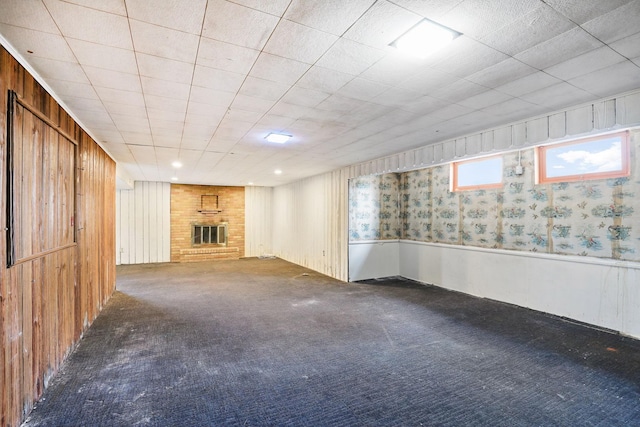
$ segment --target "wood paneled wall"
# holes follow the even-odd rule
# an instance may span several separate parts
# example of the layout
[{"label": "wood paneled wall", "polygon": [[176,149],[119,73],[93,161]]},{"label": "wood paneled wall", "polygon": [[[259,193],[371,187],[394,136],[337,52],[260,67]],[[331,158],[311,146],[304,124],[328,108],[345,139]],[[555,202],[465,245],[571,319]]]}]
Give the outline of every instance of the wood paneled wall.
[{"label": "wood paneled wall", "polygon": [[[0,46],[0,198],[2,205],[0,212],[0,346],[0,426],[16,426],[20,424],[61,364],[114,291],[115,285],[115,163],[73,120],[16,60]],[[54,127],[31,117],[21,128],[20,142],[24,142],[31,163],[19,173],[31,182],[35,192],[33,207],[40,209],[28,234],[40,236],[44,244],[34,249],[18,233],[13,244],[21,248],[23,257],[7,268],[7,209],[16,220],[16,211],[9,209],[7,202],[10,192],[17,196],[31,196],[17,193],[22,187],[8,183],[7,146],[7,110],[9,89]],[[70,148],[73,152],[73,172],[56,170],[53,156],[45,151],[57,145],[65,156]],[[73,177],[74,183],[62,183],[64,187],[76,193],[72,198],[65,192],[45,188],[61,176]],[[60,142],[62,138],[56,128],[70,137],[75,146]],[[69,203],[74,203],[75,210],[69,222]],[[40,153],[29,153],[30,147],[39,147]]]}]

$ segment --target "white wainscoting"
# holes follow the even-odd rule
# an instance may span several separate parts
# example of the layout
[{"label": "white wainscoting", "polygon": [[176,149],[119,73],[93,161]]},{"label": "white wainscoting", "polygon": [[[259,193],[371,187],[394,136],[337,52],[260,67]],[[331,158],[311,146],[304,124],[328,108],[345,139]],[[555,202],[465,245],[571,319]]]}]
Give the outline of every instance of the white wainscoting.
[{"label": "white wainscoting", "polygon": [[350,242],[349,247],[349,280],[353,281],[396,276],[400,275],[399,262],[399,240],[378,240],[374,241]]},{"label": "white wainscoting", "polygon": [[399,241],[399,275],[410,279],[477,296],[501,301],[549,313],[620,332],[640,339],[640,264],[636,263],[592,258],[528,253],[406,241]]},{"label": "white wainscoting", "polygon": [[272,240],[273,230],[272,225],[273,201],[273,187],[267,187],[247,186],[245,189],[245,257],[252,257],[268,255],[273,254],[273,247]]}]

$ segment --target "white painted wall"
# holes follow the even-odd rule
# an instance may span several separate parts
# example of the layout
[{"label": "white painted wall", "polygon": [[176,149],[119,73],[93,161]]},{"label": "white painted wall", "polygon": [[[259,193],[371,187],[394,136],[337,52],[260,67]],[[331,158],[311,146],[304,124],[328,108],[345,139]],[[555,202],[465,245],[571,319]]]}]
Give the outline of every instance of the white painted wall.
[{"label": "white painted wall", "polygon": [[400,275],[400,261],[399,240],[379,240],[377,241],[367,241],[351,242],[349,245],[349,281],[353,281],[396,276]]},{"label": "white painted wall", "polygon": [[132,264],[170,262],[170,184],[161,182],[144,182],[136,181],[133,190],[118,190],[116,197],[116,264]]},{"label": "white painted wall", "polygon": [[497,300],[565,317],[617,331],[640,339],[640,264],[636,263],[592,258],[528,253],[408,241],[399,241],[400,276],[473,295]]},{"label": "white painted wall", "polygon": [[272,223],[273,217],[273,187],[263,187],[249,186],[245,188],[245,257],[253,257],[271,255],[273,251],[272,237],[273,233]]},{"label": "white painted wall", "polygon": [[273,191],[273,254],[281,258],[333,277],[346,281],[348,277],[347,252],[348,241],[347,208],[348,192],[346,170],[341,170],[308,178],[291,184],[275,187]]}]

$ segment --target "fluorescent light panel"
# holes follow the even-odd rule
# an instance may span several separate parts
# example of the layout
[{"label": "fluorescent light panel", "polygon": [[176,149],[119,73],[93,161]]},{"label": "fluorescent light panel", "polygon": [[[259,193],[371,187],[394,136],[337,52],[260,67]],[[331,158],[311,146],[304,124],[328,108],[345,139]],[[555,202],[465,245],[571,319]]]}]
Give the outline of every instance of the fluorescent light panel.
[{"label": "fluorescent light panel", "polygon": [[281,144],[285,143],[292,137],[291,135],[275,133],[269,133],[265,138],[268,142]]},{"label": "fluorescent light panel", "polygon": [[391,45],[402,51],[415,56],[423,58],[447,45],[462,34],[427,19],[423,19],[393,42],[392,41]]}]

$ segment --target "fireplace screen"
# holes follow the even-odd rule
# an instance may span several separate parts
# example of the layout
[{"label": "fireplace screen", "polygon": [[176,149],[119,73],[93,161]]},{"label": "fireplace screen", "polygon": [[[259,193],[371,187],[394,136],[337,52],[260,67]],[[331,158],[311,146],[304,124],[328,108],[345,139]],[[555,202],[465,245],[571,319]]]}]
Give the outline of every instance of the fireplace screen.
[{"label": "fireplace screen", "polygon": [[192,229],[192,243],[195,247],[197,245],[214,244],[226,246],[227,242],[227,223],[221,223],[219,224],[211,224],[207,225],[195,224]]}]

